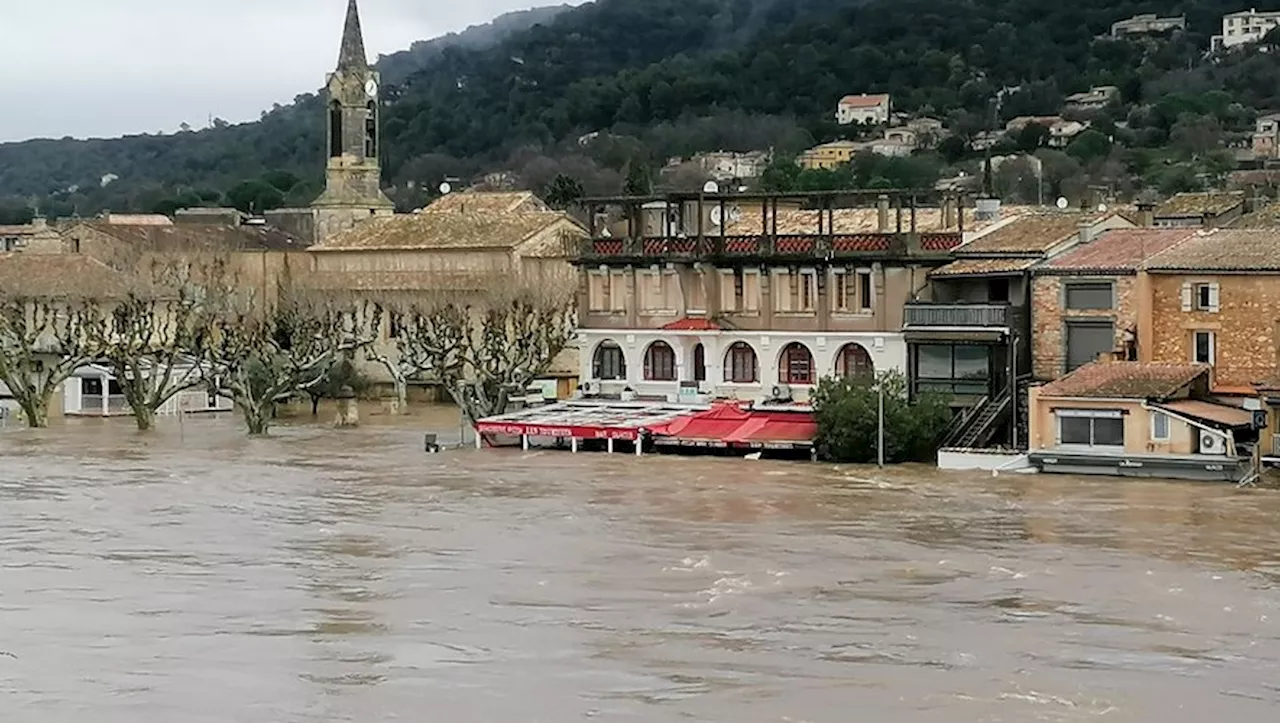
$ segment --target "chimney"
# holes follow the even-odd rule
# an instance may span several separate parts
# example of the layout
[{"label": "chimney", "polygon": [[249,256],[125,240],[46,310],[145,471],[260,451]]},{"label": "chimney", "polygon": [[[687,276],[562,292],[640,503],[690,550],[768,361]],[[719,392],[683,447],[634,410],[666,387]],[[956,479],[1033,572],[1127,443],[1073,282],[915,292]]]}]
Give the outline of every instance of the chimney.
[{"label": "chimney", "polygon": [[889,219],[890,201],[889,196],[885,194],[880,194],[877,201],[878,217],[878,227],[880,233],[886,233],[890,231]]},{"label": "chimney", "polygon": [[48,224],[47,219],[43,216],[35,216],[30,224],[35,231],[44,231],[48,229]]},{"label": "chimney", "polygon": [[1088,243],[1092,238],[1092,224],[1088,221],[1082,221],[1078,223],[1078,243],[1083,244]]},{"label": "chimney", "polygon": [[1136,204],[1137,212],[1137,225],[1144,228],[1148,228],[1154,226],[1154,214],[1155,204],[1149,201],[1141,201]]}]

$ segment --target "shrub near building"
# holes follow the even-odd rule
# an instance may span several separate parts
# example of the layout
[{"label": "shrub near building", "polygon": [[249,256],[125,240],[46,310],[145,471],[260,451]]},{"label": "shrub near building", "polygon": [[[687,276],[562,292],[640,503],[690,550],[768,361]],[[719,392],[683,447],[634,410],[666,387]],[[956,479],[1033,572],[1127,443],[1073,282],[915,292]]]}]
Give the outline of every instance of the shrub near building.
[{"label": "shrub near building", "polygon": [[900,372],[892,371],[872,377],[837,378],[829,377],[821,380],[812,398],[818,430],[816,442],[819,456],[828,461],[847,463],[875,463],[877,459],[879,392],[877,384],[884,385],[885,461],[892,463],[933,461],[937,443],[951,417],[947,396],[927,391],[910,400],[905,377]]}]

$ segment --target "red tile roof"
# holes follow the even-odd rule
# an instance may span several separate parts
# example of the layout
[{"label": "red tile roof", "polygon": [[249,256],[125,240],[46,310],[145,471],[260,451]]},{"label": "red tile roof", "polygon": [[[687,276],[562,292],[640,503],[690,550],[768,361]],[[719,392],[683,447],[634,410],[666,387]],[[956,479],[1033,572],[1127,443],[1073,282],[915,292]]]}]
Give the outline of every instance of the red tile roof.
[{"label": "red tile roof", "polygon": [[1207,231],[1202,230],[1180,243],[1159,254],[1154,255],[1142,266],[1151,272],[1211,271],[1250,271],[1275,273],[1280,270],[1280,229],[1214,229]]},{"label": "red tile roof", "polygon": [[1067,375],[1040,388],[1041,397],[1132,399],[1163,399],[1171,396],[1209,371],[1209,366],[1198,364],[1125,362],[1094,362],[1081,367]]},{"label": "red tile roof", "polygon": [[686,317],[667,324],[660,328],[665,331],[709,331],[720,330],[722,327],[713,321],[707,319]]},{"label": "red tile roof", "polygon": [[840,106],[863,107],[873,107],[889,100],[890,96],[887,94],[866,94],[862,95],[848,95],[843,97],[840,102]]},{"label": "red tile roof", "polygon": [[1143,261],[1171,248],[1193,236],[1197,229],[1162,229],[1141,228],[1137,229],[1118,229],[1105,232],[1097,238],[1054,259],[1038,269],[1037,273],[1073,272],[1136,271]]}]

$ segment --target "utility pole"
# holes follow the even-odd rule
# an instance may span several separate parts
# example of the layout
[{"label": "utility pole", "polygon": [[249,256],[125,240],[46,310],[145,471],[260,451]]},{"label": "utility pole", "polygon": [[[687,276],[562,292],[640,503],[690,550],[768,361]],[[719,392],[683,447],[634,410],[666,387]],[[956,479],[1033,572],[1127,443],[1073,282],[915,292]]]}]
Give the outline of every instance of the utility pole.
[{"label": "utility pole", "polygon": [[885,464],[885,430],[884,407],[884,394],[883,379],[877,384],[878,392],[878,467],[883,468]]}]

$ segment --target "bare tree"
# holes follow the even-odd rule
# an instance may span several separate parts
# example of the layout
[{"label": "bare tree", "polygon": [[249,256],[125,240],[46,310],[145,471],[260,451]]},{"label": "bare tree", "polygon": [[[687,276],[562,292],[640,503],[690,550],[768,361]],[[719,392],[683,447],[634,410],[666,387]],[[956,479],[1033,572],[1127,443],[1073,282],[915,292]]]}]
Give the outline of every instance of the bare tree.
[{"label": "bare tree", "polygon": [[250,435],[266,435],[277,405],[323,382],[330,365],[339,354],[361,348],[372,340],[370,321],[355,308],[337,302],[287,294],[278,303],[267,309],[258,309],[251,298],[244,298],[226,307],[214,324],[206,356],[243,416]]},{"label": "bare tree", "polygon": [[103,299],[116,292],[114,273],[105,267],[82,258],[18,257],[3,260],[0,270],[0,378],[21,409],[30,428],[48,427],[50,404],[58,389],[79,368],[93,362],[100,354],[97,330],[104,322]]},{"label": "bare tree", "polygon": [[196,264],[153,264],[149,273],[139,275],[131,289],[112,309],[109,324],[100,325],[102,358],[111,369],[140,430],[149,430],[159,409],[181,392],[217,383],[210,375],[205,353],[217,315],[231,288],[225,259],[211,258]]},{"label": "bare tree", "polygon": [[432,381],[447,384],[447,380],[461,379],[465,366],[463,353],[464,335],[468,327],[465,308],[449,302],[435,303],[420,303],[406,304],[389,303],[386,307],[394,350],[384,350],[372,345],[366,346],[366,356],[384,366],[392,380],[400,411],[407,407],[407,389],[409,380],[426,375]]},{"label": "bare tree", "polygon": [[471,304],[451,300],[408,309],[400,315],[397,345],[402,352],[401,370],[412,367],[431,380],[440,383],[473,421],[505,412],[512,392],[523,392],[531,382],[545,374],[557,356],[574,337],[575,323],[572,295],[568,291],[525,288],[511,291],[495,291]]}]

